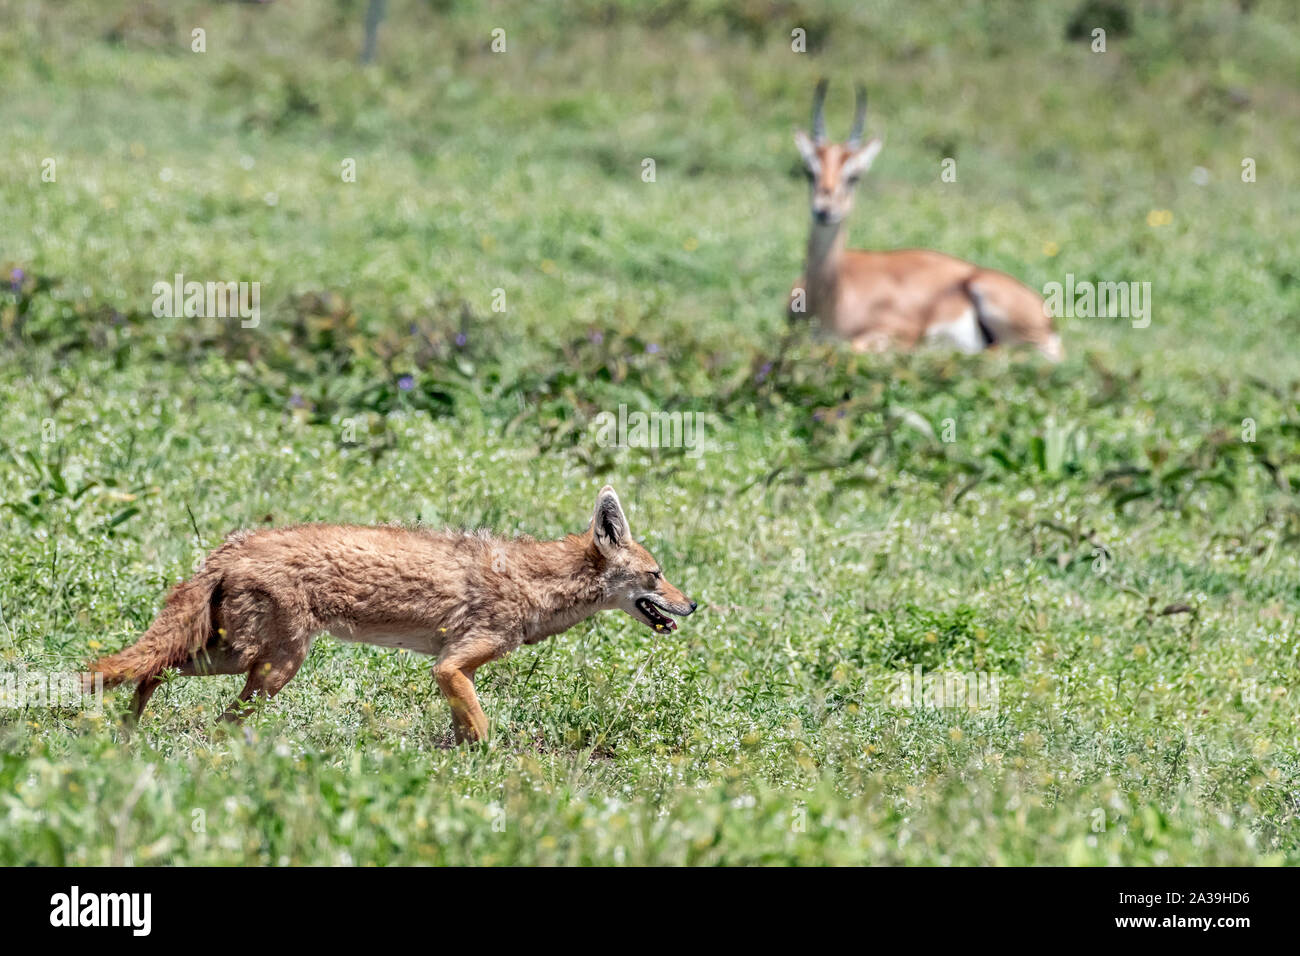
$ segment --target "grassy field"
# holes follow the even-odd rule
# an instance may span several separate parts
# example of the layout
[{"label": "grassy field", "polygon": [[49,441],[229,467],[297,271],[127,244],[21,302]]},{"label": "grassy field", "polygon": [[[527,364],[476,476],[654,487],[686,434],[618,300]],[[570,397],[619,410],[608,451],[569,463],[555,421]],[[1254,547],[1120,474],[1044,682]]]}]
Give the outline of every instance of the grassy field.
[{"label": "grassy field", "polygon": [[[365,4],[0,1],[0,672],[72,671],[136,638],[170,585],[234,527],[319,520],[482,526],[542,537],[585,527],[596,490],[619,488],[634,532],[702,606],[662,637],[614,612],[482,672],[478,688],[495,731],[485,748],[450,748],[450,718],[423,657],[321,638],[297,679],[247,723],[247,735],[213,726],[243,678],[175,679],[128,740],[117,721],[129,697],[110,693],[101,715],[43,708],[0,709],[0,863],[1300,863],[1300,18],[1289,1],[1129,3],[1128,24],[1075,3],[562,0],[548,4],[391,1],[375,65],[358,66]],[[785,294],[800,269],[808,206],[790,129],[803,123],[819,75],[831,76],[831,133],[846,133],[853,79],[870,86],[870,126],[887,140],[849,225],[852,245],[929,246],[1011,272],[1035,288],[1066,277],[1152,283],[1152,320],[1063,318],[1067,361],[1052,368],[1029,354],[859,356],[800,336],[783,356]],[[261,317],[157,319],[153,283],[186,279],[260,282]],[[699,413],[710,442],[699,452],[600,445],[600,412],[631,410]],[[910,706],[898,698],[900,674],[972,674],[997,689],[981,709]],[[1087,25],[1104,16],[1107,50],[1093,52]],[[791,51],[791,29],[807,30],[808,53]]]}]

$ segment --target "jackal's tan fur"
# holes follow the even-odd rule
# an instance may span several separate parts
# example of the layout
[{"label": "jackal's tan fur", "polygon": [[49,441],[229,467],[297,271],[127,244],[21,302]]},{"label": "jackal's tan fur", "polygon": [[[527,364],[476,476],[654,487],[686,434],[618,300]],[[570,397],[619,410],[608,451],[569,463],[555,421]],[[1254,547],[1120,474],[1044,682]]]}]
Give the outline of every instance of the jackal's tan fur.
[{"label": "jackal's tan fur", "polygon": [[484,533],[442,532],[387,526],[306,525],[233,534],[209,556],[201,570],[174,589],[156,620],[135,645],[91,664],[89,670],[103,674],[105,687],[137,680],[134,713],[137,719],[168,667],[187,675],[248,673],[247,685],[225,716],[238,720],[254,695],[273,696],[295,675],[317,634],[327,631],[340,639],[408,649],[436,656],[435,676],[452,709],[457,739],[482,740],[489,724],[474,693],[476,669],[526,643],[534,643],[561,632],[601,610],[619,608],[660,631],[677,625],[660,611],[689,615],[696,605],[664,579],[656,560],[633,539],[616,493],[608,485],[600,491],[588,531],[555,541],[496,538]]}]

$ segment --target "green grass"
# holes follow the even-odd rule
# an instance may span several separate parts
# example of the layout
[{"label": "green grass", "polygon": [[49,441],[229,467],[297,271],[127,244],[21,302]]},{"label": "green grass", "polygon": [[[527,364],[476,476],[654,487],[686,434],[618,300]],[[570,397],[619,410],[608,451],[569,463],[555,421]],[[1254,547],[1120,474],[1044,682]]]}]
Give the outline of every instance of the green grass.
[{"label": "green grass", "polygon": [[[1300,862],[1300,705],[1296,693],[1300,523],[1300,103],[1293,80],[1300,30],[1287,2],[1136,4],[1130,33],[1112,32],[1104,55],[1065,35],[1075,4],[569,0],[556,4],[391,3],[375,67],[356,67],[364,4],[0,3],[0,281],[0,363],[0,671],[65,671],[137,637],[174,583],[230,529],[274,521],[423,521],[550,536],[583,528],[599,485],[614,482],[639,536],[702,611],[662,637],[613,612],[484,669],[478,686],[496,735],[485,749],[448,749],[449,716],[422,657],[321,639],[296,679],[235,736],[213,726],[240,679],[177,680],[160,690],[134,737],[119,731],[126,694],[109,696],[103,717],[44,709],[0,710],[0,863],[1221,863]],[[1053,369],[1026,355],[864,357],[802,339],[778,362],[785,292],[799,270],[808,210],[790,134],[822,72],[835,78],[827,113],[833,134],[847,132],[853,78],[869,83],[872,126],[888,140],[849,226],[855,246],[930,246],[1012,272],[1032,286],[1076,277],[1153,283],[1152,326],[1115,319],[1064,319],[1067,362]],[[595,416],[620,405],[708,414],[711,451],[610,449],[595,443]],[[151,286],[173,276],[261,282],[262,322],[153,318]],[[900,707],[893,692],[913,665],[998,678],[994,713]],[[790,52],[793,25],[806,24],[814,53]],[[207,53],[188,51],[193,27],[207,29]],[[492,28],[507,30],[507,53],[490,52]],[[1242,157],[1257,160],[1257,182],[1241,182]],[[940,162],[951,155],[959,181],[941,183]]]}]

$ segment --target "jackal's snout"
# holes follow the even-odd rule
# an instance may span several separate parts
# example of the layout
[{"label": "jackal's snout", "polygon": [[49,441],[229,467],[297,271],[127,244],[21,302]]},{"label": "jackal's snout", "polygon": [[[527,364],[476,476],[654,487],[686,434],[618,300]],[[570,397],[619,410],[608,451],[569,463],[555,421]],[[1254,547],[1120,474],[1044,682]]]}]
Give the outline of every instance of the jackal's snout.
[{"label": "jackal's snout", "polygon": [[685,617],[693,613],[699,605],[660,577],[661,589],[636,598],[633,603],[641,619],[655,629],[671,631],[677,628],[676,621],[663,612],[665,611]]}]

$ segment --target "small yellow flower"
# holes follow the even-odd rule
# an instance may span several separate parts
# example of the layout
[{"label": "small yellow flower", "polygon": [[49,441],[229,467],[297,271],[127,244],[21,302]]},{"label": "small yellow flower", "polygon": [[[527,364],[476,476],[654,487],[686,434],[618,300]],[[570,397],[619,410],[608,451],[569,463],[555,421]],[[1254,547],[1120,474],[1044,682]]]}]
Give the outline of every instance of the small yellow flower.
[{"label": "small yellow flower", "polygon": [[951,741],[956,742],[960,742],[964,737],[962,730],[958,727],[952,727],[948,734]]},{"label": "small yellow flower", "polygon": [[543,259],[540,265],[541,271],[548,275],[553,275],[558,270],[555,262],[549,259]]},{"label": "small yellow flower", "polygon": [[102,646],[100,642],[92,639],[93,640],[88,641],[88,647],[93,650],[97,650]]},{"label": "small yellow flower", "polygon": [[1051,258],[1056,256],[1060,250],[1058,243],[1049,240],[1044,243],[1042,249],[1044,256]]},{"label": "small yellow flower", "polygon": [[688,237],[683,243],[683,249],[688,252],[692,252],[697,250],[699,246],[698,240],[694,237]]},{"label": "small yellow flower", "polygon": [[1156,228],[1171,224],[1173,220],[1173,216],[1172,211],[1165,209],[1152,209],[1147,216],[1147,223],[1149,227]]},{"label": "small yellow flower", "polygon": [[146,154],[146,150],[142,143],[136,142],[131,143],[129,148],[131,156],[137,159],[143,158]]},{"label": "small yellow flower", "polygon": [[102,207],[107,211],[111,212],[116,210],[118,202],[115,196],[111,195],[105,195],[101,200]]}]

